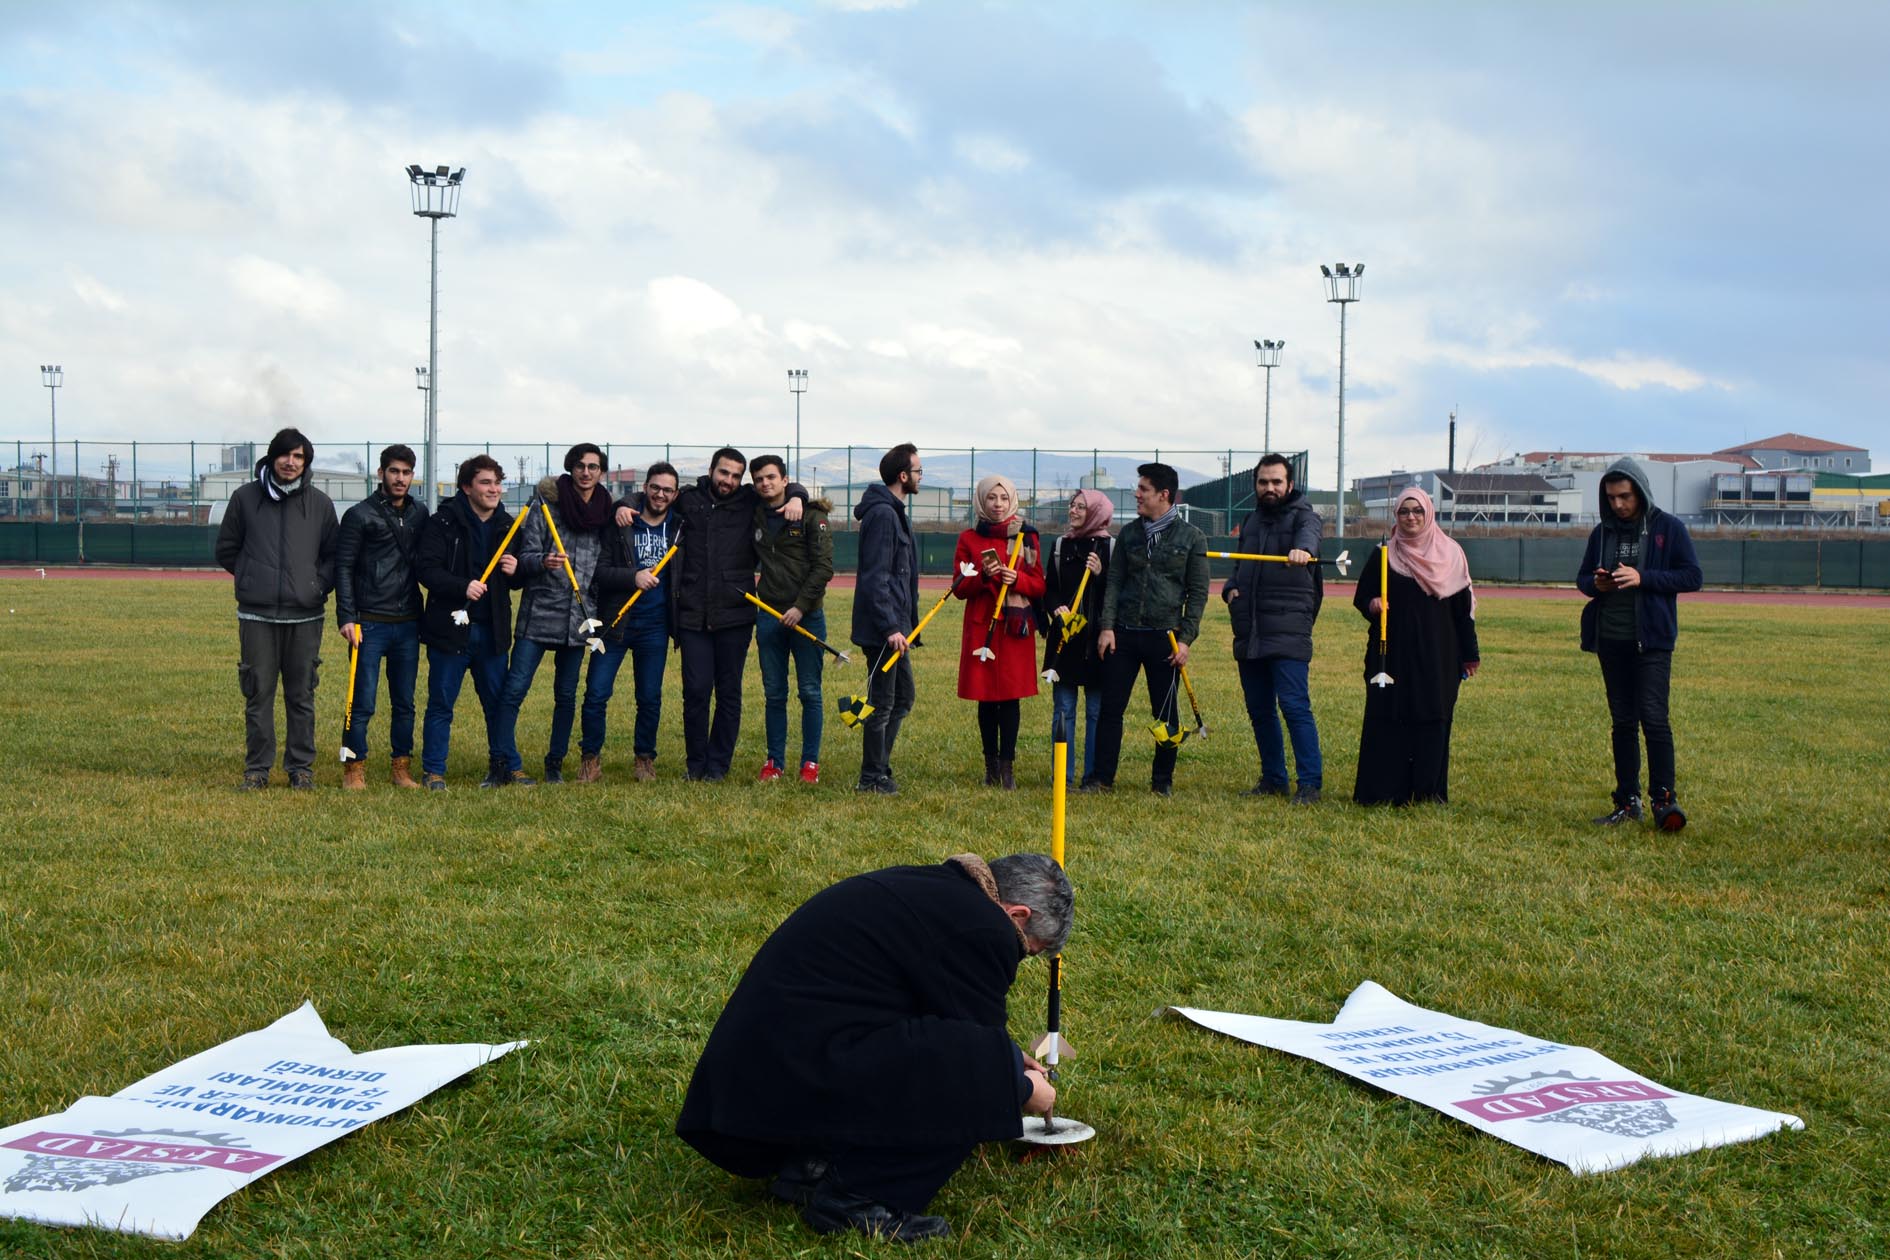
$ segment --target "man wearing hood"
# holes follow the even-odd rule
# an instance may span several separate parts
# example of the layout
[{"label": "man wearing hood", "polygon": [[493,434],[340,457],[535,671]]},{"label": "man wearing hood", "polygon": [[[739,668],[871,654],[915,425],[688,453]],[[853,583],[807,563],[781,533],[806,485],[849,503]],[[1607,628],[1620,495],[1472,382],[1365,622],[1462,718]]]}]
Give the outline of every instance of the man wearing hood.
[{"label": "man wearing hood", "polygon": [[276,753],[274,697],[280,679],[287,722],[283,766],[294,789],[314,787],[315,725],[314,699],[327,594],[335,587],[334,544],[337,522],[332,500],[308,483],[314,454],[311,442],[296,428],[278,431],[255,469],[255,479],[233,492],[214,549],[219,564],[234,575],[239,635],[239,680],[245,700],[246,756],[241,789],[266,789]]},{"label": "man wearing hood", "polygon": [[604,470],[603,451],[594,443],[579,443],[566,452],[563,477],[541,479],[534,499],[548,508],[557,527],[555,539],[542,510],[530,503],[513,546],[518,558],[516,578],[521,594],[510,663],[494,741],[505,766],[489,780],[503,786],[534,786],[534,780],[524,773],[516,741],[516,718],[545,654],[554,655],[554,709],[543,769],[545,783],[560,783],[577,710],[577,688],[590,635],[583,630],[583,623],[598,616],[589,592],[601,555],[614,540],[612,499],[600,486]]},{"label": "man wearing hood", "polygon": [[1261,774],[1249,796],[1288,796],[1288,778],[1281,718],[1291,741],[1297,781],[1293,802],[1304,805],[1319,800],[1323,781],[1322,756],[1309,694],[1309,666],[1313,649],[1313,629],[1323,598],[1322,570],[1315,562],[1324,528],[1320,517],[1294,484],[1290,462],[1278,453],[1265,454],[1254,472],[1256,507],[1241,524],[1238,552],[1287,556],[1288,563],[1240,561],[1222,591],[1233,625],[1233,651],[1261,761]]},{"label": "man wearing hood", "polygon": [[[882,484],[868,487],[853,510],[860,537],[850,638],[865,654],[870,712],[862,723],[862,765],[855,791],[891,794],[898,792],[889,761],[903,720],[913,707],[915,691],[907,633],[916,622],[918,553],[908,514],[907,501],[917,492],[924,470],[916,447],[908,442],[890,449],[878,464]],[[889,671],[881,668],[893,653],[897,662]]]},{"label": "man wearing hood", "polygon": [[1675,753],[1668,711],[1672,653],[1677,639],[1677,593],[1700,590],[1704,578],[1686,525],[1655,506],[1644,471],[1634,459],[1623,456],[1601,478],[1601,521],[1591,533],[1575,583],[1588,598],[1581,617],[1581,647],[1598,655],[1610,712],[1615,782],[1612,811],[1594,820],[1599,825],[1613,826],[1642,819],[1639,779],[1641,735],[1647,747],[1649,797],[1656,827],[1678,832],[1687,822],[1675,795]]}]

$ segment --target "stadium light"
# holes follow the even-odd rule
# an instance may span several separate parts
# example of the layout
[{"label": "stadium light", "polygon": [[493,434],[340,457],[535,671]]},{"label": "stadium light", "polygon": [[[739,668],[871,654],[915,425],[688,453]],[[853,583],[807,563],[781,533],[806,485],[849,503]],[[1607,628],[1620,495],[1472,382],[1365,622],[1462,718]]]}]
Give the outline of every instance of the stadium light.
[{"label": "stadium light", "polygon": [[808,372],[804,369],[788,369],[789,388],[795,398],[794,472],[796,481],[801,480],[801,395],[808,389]]},{"label": "stadium light", "polygon": [[437,435],[438,269],[438,227],[441,219],[456,217],[465,167],[449,173],[449,167],[441,164],[432,172],[423,171],[416,163],[405,168],[410,180],[414,215],[428,219],[430,223],[429,357],[424,380],[418,387],[425,391],[426,406],[423,443],[424,451],[425,502],[434,507],[436,488],[435,452]]},{"label": "stadium light", "polygon": [[1270,453],[1273,449],[1270,438],[1270,385],[1271,371],[1280,364],[1280,355],[1285,342],[1270,340],[1254,340],[1258,366],[1266,370],[1265,413],[1263,432],[1263,453]]},{"label": "stadium light", "polygon": [[1329,303],[1339,303],[1341,312],[1337,444],[1337,500],[1336,527],[1338,535],[1343,537],[1345,527],[1344,398],[1346,335],[1346,307],[1359,300],[1363,269],[1363,263],[1350,265],[1340,263],[1333,267],[1320,265]]},{"label": "stadium light", "polygon": [[[58,487],[57,483],[58,453],[56,415],[56,391],[63,385],[63,368],[58,365],[41,365],[43,385],[48,389],[51,409],[51,452],[52,456],[51,485],[51,523],[58,524]],[[77,491],[76,469],[75,471],[75,499]]]}]

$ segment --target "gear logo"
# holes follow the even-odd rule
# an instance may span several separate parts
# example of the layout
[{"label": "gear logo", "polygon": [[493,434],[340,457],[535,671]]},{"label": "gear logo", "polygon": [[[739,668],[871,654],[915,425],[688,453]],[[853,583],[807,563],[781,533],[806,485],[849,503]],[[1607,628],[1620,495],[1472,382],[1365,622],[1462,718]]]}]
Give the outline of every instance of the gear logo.
[{"label": "gear logo", "polygon": [[86,1134],[40,1132],[6,1143],[7,1148],[27,1152],[27,1160],[4,1180],[5,1192],[40,1191],[71,1193],[205,1167],[259,1174],[285,1157],[247,1149],[242,1138],[226,1134],[163,1129],[135,1128]]},{"label": "gear logo", "polygon": [[1642,1080],[1605,1081],[1564,1070],[1490,1080],[1473,1087],[1474,1097],[1451,1104],[1491,1124],[1523,1119],[1535,1124],[1572,1124],[1622,1137],[1645,1138],[1673,1129],[1678,1123],[1663,1101],[1676,1096]]}]

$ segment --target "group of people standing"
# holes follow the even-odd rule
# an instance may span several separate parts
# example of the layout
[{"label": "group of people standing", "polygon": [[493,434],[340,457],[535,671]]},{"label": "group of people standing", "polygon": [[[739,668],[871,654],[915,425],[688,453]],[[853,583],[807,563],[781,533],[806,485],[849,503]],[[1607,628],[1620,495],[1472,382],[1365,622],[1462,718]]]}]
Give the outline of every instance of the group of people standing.
[{"label": "group of people standing", "polygon": [[[764,681],[766,754],[758,778],[818,782],[824,722],[825,593],[834,573],[829,503],[789,481],[784,460],[723,448],[689,487],[666,461],[647,469],[639,492],[618,503],[604,487],[604,452],[592,442],[574,445],[516,520],[503,504],[503,468],[486,454],[459,465],[456,493],[432,512],[410,494],[415,453],[397,444],[381,452],[377,490],[340,517],[308,477],[314,447],[297,429],[282,430],[231,501],[217,541],[217,559],[234,574],[248,743],[242,787],[266,788],[275,758],[274,693],[280,683],[289,721],[284,763],[292,787],[313,786],[315,685],[327,593],[353,658],[343,786],[365,788],[369,726],[386,672],[392,783],[444,791],[455,705],[469,673],[486,722],[488,789],[562,782],[575,726],[581,783],[601,780],[609,704],[626,658],[634,678],[633,777],[654,779],[668,647],[679,649],[686,778],[716,782],[731,773],[742,717],[742,680],[752,639]],[[1177,471],[1157,461],[1138,466],[1134,517],[1112,538],[1113,501],[1089,488],[1071,496],[1067,531],[1046,545],[1007,477],[988,475],[974,489],[975,524],[956,539],[951,594],[963,603],[957,695],[976,704],[987,786],[1014,789],[1022,703],[1050,683],[1053,721],[1073,743],[1069,781],[1088,793],[1115,789],[1127,714],[1138,680],[1145,683],[1154,741],[1149,788],[1169,796],[1184,731],[1177,704],[1209,595],[1207,536],[1180,514]],[[1366,625],[1365,706],[1353,800],[1366,805],[1448,800],[1450,728],[1460,685],[1480,669],[1475,599],[1464,549],[1439,528],[1430,496],[1415,486],[1398,494],[1389,538],[1366,559],[1352,602]],[[1609,826],[1642,817],[1638,749],[1645,734],[1654,821],[1680,828],[1667,700],[1677,592],[1699,589],[1701,575],[1685,525],[1654,507],[1640,466],[1624,458],[1602,478],[1609,511],[1591,536],[1577,584],[1591,598],[1582,618],[1583,647],[1599,654],[1609,702],[1616,780]],[[1238,533],[1237,561],[1221,592],[1232,621],[1232,649],[1261,763],[1251,794],[1315,803],[1323,792],[1323,760],[1308,687],[1314,626],[1323,602],[1322,523],[1280,454],[1267,453],[1254,470],[1255,506]],[[920,623],[918,546],[908,505],[924,478],[916,445],[891,448],[854,509],[860,552],[849,639],[867,658],[858,791],[894,794],[893,750],[916,697],[910,653]],[[518,714],[546,656],[554,660],[551,728],[536,778],[527,772],[516,740]],[[420,778],[411,774],[420,647],[429,664]],[[796,760],[787,760],[790,673],[802,717]]]}]

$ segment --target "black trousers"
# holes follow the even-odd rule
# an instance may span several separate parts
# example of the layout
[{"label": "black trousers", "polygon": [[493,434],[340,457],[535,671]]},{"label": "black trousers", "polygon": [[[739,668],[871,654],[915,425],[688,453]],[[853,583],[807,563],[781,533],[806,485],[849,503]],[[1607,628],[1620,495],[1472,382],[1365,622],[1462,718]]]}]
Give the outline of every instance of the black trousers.
[{"label": "black trousers", "polygon": [[[747,624],[710,631],[679,630],[686,771],[690,778],[721,778],[728,773],[738,740],[742,711],[742,679],[753,626]],[[714,702],[713,724],[710,718],[711,696]]]},{"label": "black trousers", "polygon": [[1014,761],[1021,716],[1021,702],[1016,699],[1001,701],[978,701],[978,713],[982,750],[985,757]]},{"label": "black trousers", "polygon": [[890,671],[881,671],[888,650],[883,645],[879,652],[865,654],[868,673],[868,703],[874,708],[862,724],[862,759],[860,782],[867,783],[883,777],[891,777],[891,756],[901,725],[915,703],[916,693],[909,652],[902,655]]},{"label": "black trousers", "polygon": [[[1124,736],[1124,718],[1138,674],[1146,673],[1151,715],[1165,722],[1171,732],[1179,730],[1177,711],[1178,672],[1168,659],[1171,653],[1165,630],[1117,629],[1115,651],[1102,661],[1102,707],[1097,726],[1093,780],[1114,785]],[[1150,785],[1156,788],[1171,787],[1178,750],[1175,744],[1163,743],[1155,748]]]},{"label": "black trousers", "polygon": [[1649,793],[1673,792],[1675,780],[1675,750],[1669,718],[1671,651],[1643,651],[1630,641],[1601,639],[1597,648],[1611,719],[1611,739],[1616,782],[1613,799],[1617,806],[1624,805],[1629,797],[1639,795],[1641,736],[1646,740]]},{"label": "black trousers", "polygon": [[273,766],[277,749],[274,709],[275,696],[280,681],[287,725],[282,767],[287,771],[312,770],[315,757],[315,696],[320,662],[319,653],[326,621],[320,618],[307,622],[284,624],[239,619],[239,682],[245,702],[245,773],[266,775]]}]

